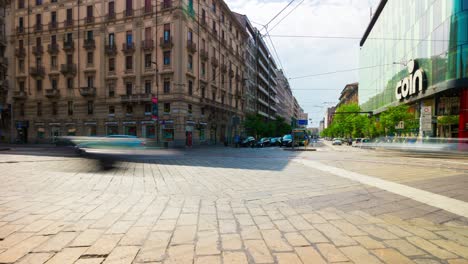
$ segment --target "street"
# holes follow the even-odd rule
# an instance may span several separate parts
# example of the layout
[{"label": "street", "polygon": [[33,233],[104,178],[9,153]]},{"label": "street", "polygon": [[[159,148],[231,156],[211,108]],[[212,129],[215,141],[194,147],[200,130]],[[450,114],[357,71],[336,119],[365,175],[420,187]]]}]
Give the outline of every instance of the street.
[{"label": "street", "polygon": [[186,150],[167,150],[166,155],[120,163],[114,170],[99,171],[95,161],[83,159],[64,149],[21,148],[0,152],[1,188],[0,199],[0,263],[263,263],[468,263],[468,161],[457,159],[433,159],[421,157],[406,157],[394,154],[319,143],[316,152],[297,152],[283,151],[279,148],[239,149],[221,147]]}]

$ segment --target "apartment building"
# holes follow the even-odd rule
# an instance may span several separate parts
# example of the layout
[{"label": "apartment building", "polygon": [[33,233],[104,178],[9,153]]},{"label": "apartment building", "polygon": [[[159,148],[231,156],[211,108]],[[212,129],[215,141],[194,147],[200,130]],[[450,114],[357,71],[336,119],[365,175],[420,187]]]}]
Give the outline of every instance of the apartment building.
[{"label": "apartment building", "polygon": [[8,101],[8,96],[9,84],[7,79],[8,73],[8,67],[9,63],[7,56],[7,6],[9,5],[9,1],[5,0],[0,0],[0,142],[6,141],[9,136],[10,126],[10,111]]},{"label": "apartment building", "polygon": [[24,142],[48,142],[61,135],[82,135],[86,136],[123,134],[155,139],[169,146],[178,146],[215,143],[219,143],[239,132],[239,127],[243,114],[243,44],[245,32],[225,3],[217,0],[168,0],[116,1],[102,0],[74,1],[40,0],[32,1],[18,0],[13,8],[15,33],[12,37],[15,45],[13,107],[17,138]]},{"label": "apartment building", "polygon": [[290,124],[292,120],[294,107],[294,98],[288,81],[284,74],[283,70],[276,70],[276,80],[278,84],[277,89],[277,102],[278,100],[277,109],[277,115],[283,117],[288,124]]},{"label": "apartment building", "polygon": [[[277,88],[278,84],[276,80],[276,73],[278,68],[264,40],[262,35],[257,28],[252,27],[252,26],[246,15],[236,14],[237,19],[241,22],[249,36],[247,41],[245,57],[249,70],[254,72],[254,74],[245,75],[249,78],[245,81],[252,87],[253,85],[256,89],[248,89],[249,93],[254,93],[255,99],[255,112],[263,116],[266,121],[275,119],[278,111],[277,108],[278,101],[277,96]],[[251,62],[253,58],[255,62]]]}]

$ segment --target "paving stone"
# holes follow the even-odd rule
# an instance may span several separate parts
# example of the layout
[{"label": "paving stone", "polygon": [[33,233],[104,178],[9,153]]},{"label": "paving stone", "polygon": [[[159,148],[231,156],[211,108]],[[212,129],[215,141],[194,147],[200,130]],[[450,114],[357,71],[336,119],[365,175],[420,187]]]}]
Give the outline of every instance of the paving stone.
[{"label": "paving stone", "polygon": [[0,249],[7,249],[17,244],[34,235],[36,233],[27,233],[17,232],[10,235],[4,239],[0,241]]},{"label": "paving stone", "polygon": [[372,255],[367,250],[362,247],[358,246],[352,246],[348,247],[343,247],[339,249],[349,258],[353,261],[357,263],[370,263],[368,264],[375,263],[382,263],[382,262]]},{"label": "paving stone", "polygon": [[32,236],[25,240],[8,249],[0,254],[0,263],[12,263],[17,261],[24,256],[30,252],[36,247],[48,240],[49,238],[45,236]]},{"label": "paving stone", "polygon": [[345,220],[332,220],[329,222],[339,229],[344,233],[350,236],[364,236],[368,234],[364,232],[359,229],[354,225],[350,223]]},{"label": "paving stone", "polygon": [[221,264],[221,257],[219,256],[200,256],[196,258],[195,264]]},{"label": "paving stone", "polygon": [[304,235],[305,238],[312,243],[325,243],[330,241],[318,231],[316,230],[304,230],[306,231],[301,231],[301,234]]},{"label": "paving stone", "polygon": [[133,261],[139,250],[139,247],[135,246],[117,246],[119,247],[115,247],[105,260],[103,264],[131,264]]},{"label": "paving stone", "polygon": [[168,232],[162,232],[154,231],[149,234],[148,238],[143,245],[136,258],[137,262],[155,262],[164,260],[167,247],[169,243],[172,234]]},{"label": "paving stone", "polygon": [[174,232],[173,235],[171,242],[171,245],[189,244],[193,244],[195,238],[197,226],[178,226]]},{"label": "paving stone", "polygon": [[168,256],[164,263],[176,264],[191,264],[193,263],[194,255],[194,245],[186,244],[188,245],[178,245],[170,246],[168,249],[168,253],[167,251]]},{"label": "paving stone", "polygon": [[302,264],[302,262],[299,257],[295,254],[293,253],[275,253],[274,255],[277,260],[277,263],[280,264]]},{"label": "paving stone", "polygon": [[375,240],[368,236],[355,236],[357,237],[353,237],[353,239],[360,243],[363,246],[367,249],[374,249],[385,248],[385,245],[382,243],[376,240]]},{"label": "paving stone", "polygon": [[355,240],[343,233],[331,224],[315,224],[314,227],[318,229],[320,231],[326,236],[337,246],[342,246],[355,245],[357,244]]},{"label": "paving stone", "polygon": [[42,264],[46,262],[55,254],[53,253],[30,253],[17,262],[17,264]]},{"label": "paving stone", "polygon": [[52,237],[38,247],[37,247],[32,251],[37,252],[57,252],[61,250],[67,246],[77,235],[77,233],[73,232],[62,232]]},{"label": "paving stone", "polygon": [[285,251],[291,251],[292,247],[283,239],[281,233],[277,230],[262,230],[261,232],[265,242],[271,250],[276,252]]},{"label": "paving stone", "polygon": [[298,255],[304,264],[323,264],[327,263],[325,261],[319,253],[312,247],[308,246],[309,247],[296,247],[295,250]]},{"label": "paving stone", "polygon": [[220,250],[218,248],[219,240],[219,236],[217,231],[202,231],[198,232],[198,240],[196,244],[196,248],[195,251],[196,255],[211,255],[220,254]]},{"label": "paving stone", "polygon": [[222,247],[223,251],[231,251],[240,250],[242,247],[242,242],[239,234],[222,234],[221,237]]},{"label": "paving stone", "polygon": [[87,229],[77,236],[72,242],[70,246],[73,247],[86,246],[90,246],[96,242],[102,235],[104,232],[104,230],[92,229]]},{"label": "paving stone", "polygon": [[104,260],[104,258],[81,258],[83,259],[79,259],[73,264],[101,264]]},{"label": "paving stone", "polygon": [[405,256],[393,249],[376,249],[371,251],[383,261],[386,263],[410,264],[414,264],[414,262]]},{"label": "paving stone", "polygon": [[132,227],[126,232],[122,238],[119,243],[119,245],[124,246],[131,246],[131,245],[135,246],[139,246],[143,245],[144,242],[150,231],[150,227]]},{"label": "paving stone", "polygon": [[414,246],[406,241],[407,240],[387,240],[383,242],[390,247],[392,247],[396,249],[402,253],[407,256],[419,256],[424,254],[424,252]]},{"label": "paving stone", "polygon": [[468,259],[468,247],[462,246],[452,241],[442,240],[431,240],[431,242],[439,246],[439,247],[443,248],[460,256],[464,258]]},{"label": "paving stone", "polygon": [[411,243],[420,248],[441,259],[445,259],[456,258],[456,255],[453,254],[445,250],[440,248],[432,243],[428,241],[418,237],[408,237],[407,240]]},{"label": "paving stone", "polygon": [[244,252],[234,252],[224,251],[223,254],[223,263],[226,264],[247,264],[248,262],[247,257]]},{"label": "paving stone", "polygon": [[268,249],[264,241],[262,240],[246,240],[244,243],[247,250],[252,257],[256,264],[257,263],[272,263],[274,262],[273,258]]},{"label": "paving stone", "polygon": [[47,264],[58,264],[73,263],[80,258],[80,256],[89,248],[83,247],[80,247],[76,248],[66,248],[56,254],[50,259],[45,263]]},{"label": "paving stone", "polygon": [[110,254],[111,252],[116,246],[122,237],[122,235],[102,235],[85,253],[85,255],[89,255],[94,256],[94,255],[101,256]]},{"label": "paving stone", "polygon": [[325,243],[321,243],[316,245],[321,254],[323,255],[328,262],[341,262],[348,261],[348,258],[337,248],[332,244]]},{"label": "paving stone", "polygon": [[243,226],[245,227],[241,227],[241,235],[244,240],[255,240],[262,239],[261,233],[260,232],[256,226]]},{"label": "paving stone", "polygon": [[285,233],[284,236],[286,240],[287,240],[289,244],[295,247],[306,246],[311,244],[299,233],[297,232],[292,232],[290,233]]}]

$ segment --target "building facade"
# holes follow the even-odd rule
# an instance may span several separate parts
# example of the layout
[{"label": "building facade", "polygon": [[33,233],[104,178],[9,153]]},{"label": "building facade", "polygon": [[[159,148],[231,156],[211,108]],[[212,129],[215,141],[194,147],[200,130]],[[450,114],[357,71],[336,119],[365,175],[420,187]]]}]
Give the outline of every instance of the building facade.
[{"label": "building facade", "polygon": [[342,105],[351,104],[358,104],[359,100],[358,94],[359,84],[357,83],[350,83],[352,84],[347,84],[343,90],[342,91],[339,98],[339,103],[337,104],[337,108]]},{"label": "building facade", "polygon": [[468,2],[463,0],[425,0],[417,1],[395,0],[391,1],[382,0],[379,5],[361,41],[360,63],[359,102],[364,111],[372,111],[376,114],[386,110],[390,106],[406,104],[419,121],[419,130],[409,131],[402,130],[402,134],[457,138],[468,138]]},{"label": "building facade", "polygon": [[7,45],[8,13],[7,9],[9,5],[9,1],[5,0],[0,0],[0,142],[8,141],[11,129],[11,122],[10,118],[11,114],[8,97],[9,85],[7,77],[8,75],[8,69],[9,61],[7,49]]},{"label": "building facade", "polygon": [[335,106],[327,108],[325,115],[324,122],[324,128],[328,128],[332,123],[334,115],[335,115],[336,107]]},{"label": "building facade", "polygon": [[244,104],[243,65],[243,44],[246,37],[244,29],[223,1],[164,0],[126,1],[97,0],[82,2],[46,0],[42,1],[19,1],[13,7],[13,27],[16,33],[11,36],[15,47],[15,59],[12,64],[14,84],[13,103],[16,138],[24,142],[48,142],[61,135],[82,135],[86,136],[123,134],[155,139],[169,146],[177,146],[221,143],[239,133]]},{"label": "building facade", "polygon": [[276,75],[276,80],[278,84],[277,89],[277,102],[278,100],[277,109],[277,115],[283,117],[286,123],[290,124],[293,116],[293,109],[294,99],[289,83],[282,70],[277,70]]}]

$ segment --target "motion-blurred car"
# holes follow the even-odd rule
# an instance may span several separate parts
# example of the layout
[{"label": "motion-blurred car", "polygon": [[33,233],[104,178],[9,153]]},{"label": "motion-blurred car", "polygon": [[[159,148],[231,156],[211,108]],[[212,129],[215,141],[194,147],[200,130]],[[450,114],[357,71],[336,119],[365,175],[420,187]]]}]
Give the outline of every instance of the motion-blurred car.
[{"label": "motion-blurred car", "polygon": [[332,145],[340,145],[341,146],[343,142],[342,141],[341,139],[334,139],[332,143]]},{"label": "motion-blurred car", "polygon": [[281,146],[290,147],[292,146],[292,135],[288,134],[286,135],[284,135],[281,142]]},{"label": "motion-blurred car", "polygon": [[262,147],[261,148],[270,146],[270,138],[268,138],[264,137],[266,138],[262,138],[257,142],[256,146],[258,147]]},{"label": "motion-blurred car", "polygon": [[131,148],[137,148],[144,147],[146,144],[145,140],[135,136],[127,135],[111,135],[104,137],[79,137],[72,140],[76,144],[76,148],[80,149],[91,148],[124,148],[122,149]]},{"label": "motion-blurred car", "polygon": [[253,147],[255,145],[256,141],[255,137],[251,136],[250,136],[246,138],[241,142],[241,146],[244,147]]},{"label": "motion-blurred car", "polygon": [[278,137],[273,137],[271,138],[270,139],[270,146],[279,146],[281,145],[281,141],[280,139],[282,138]]}]

